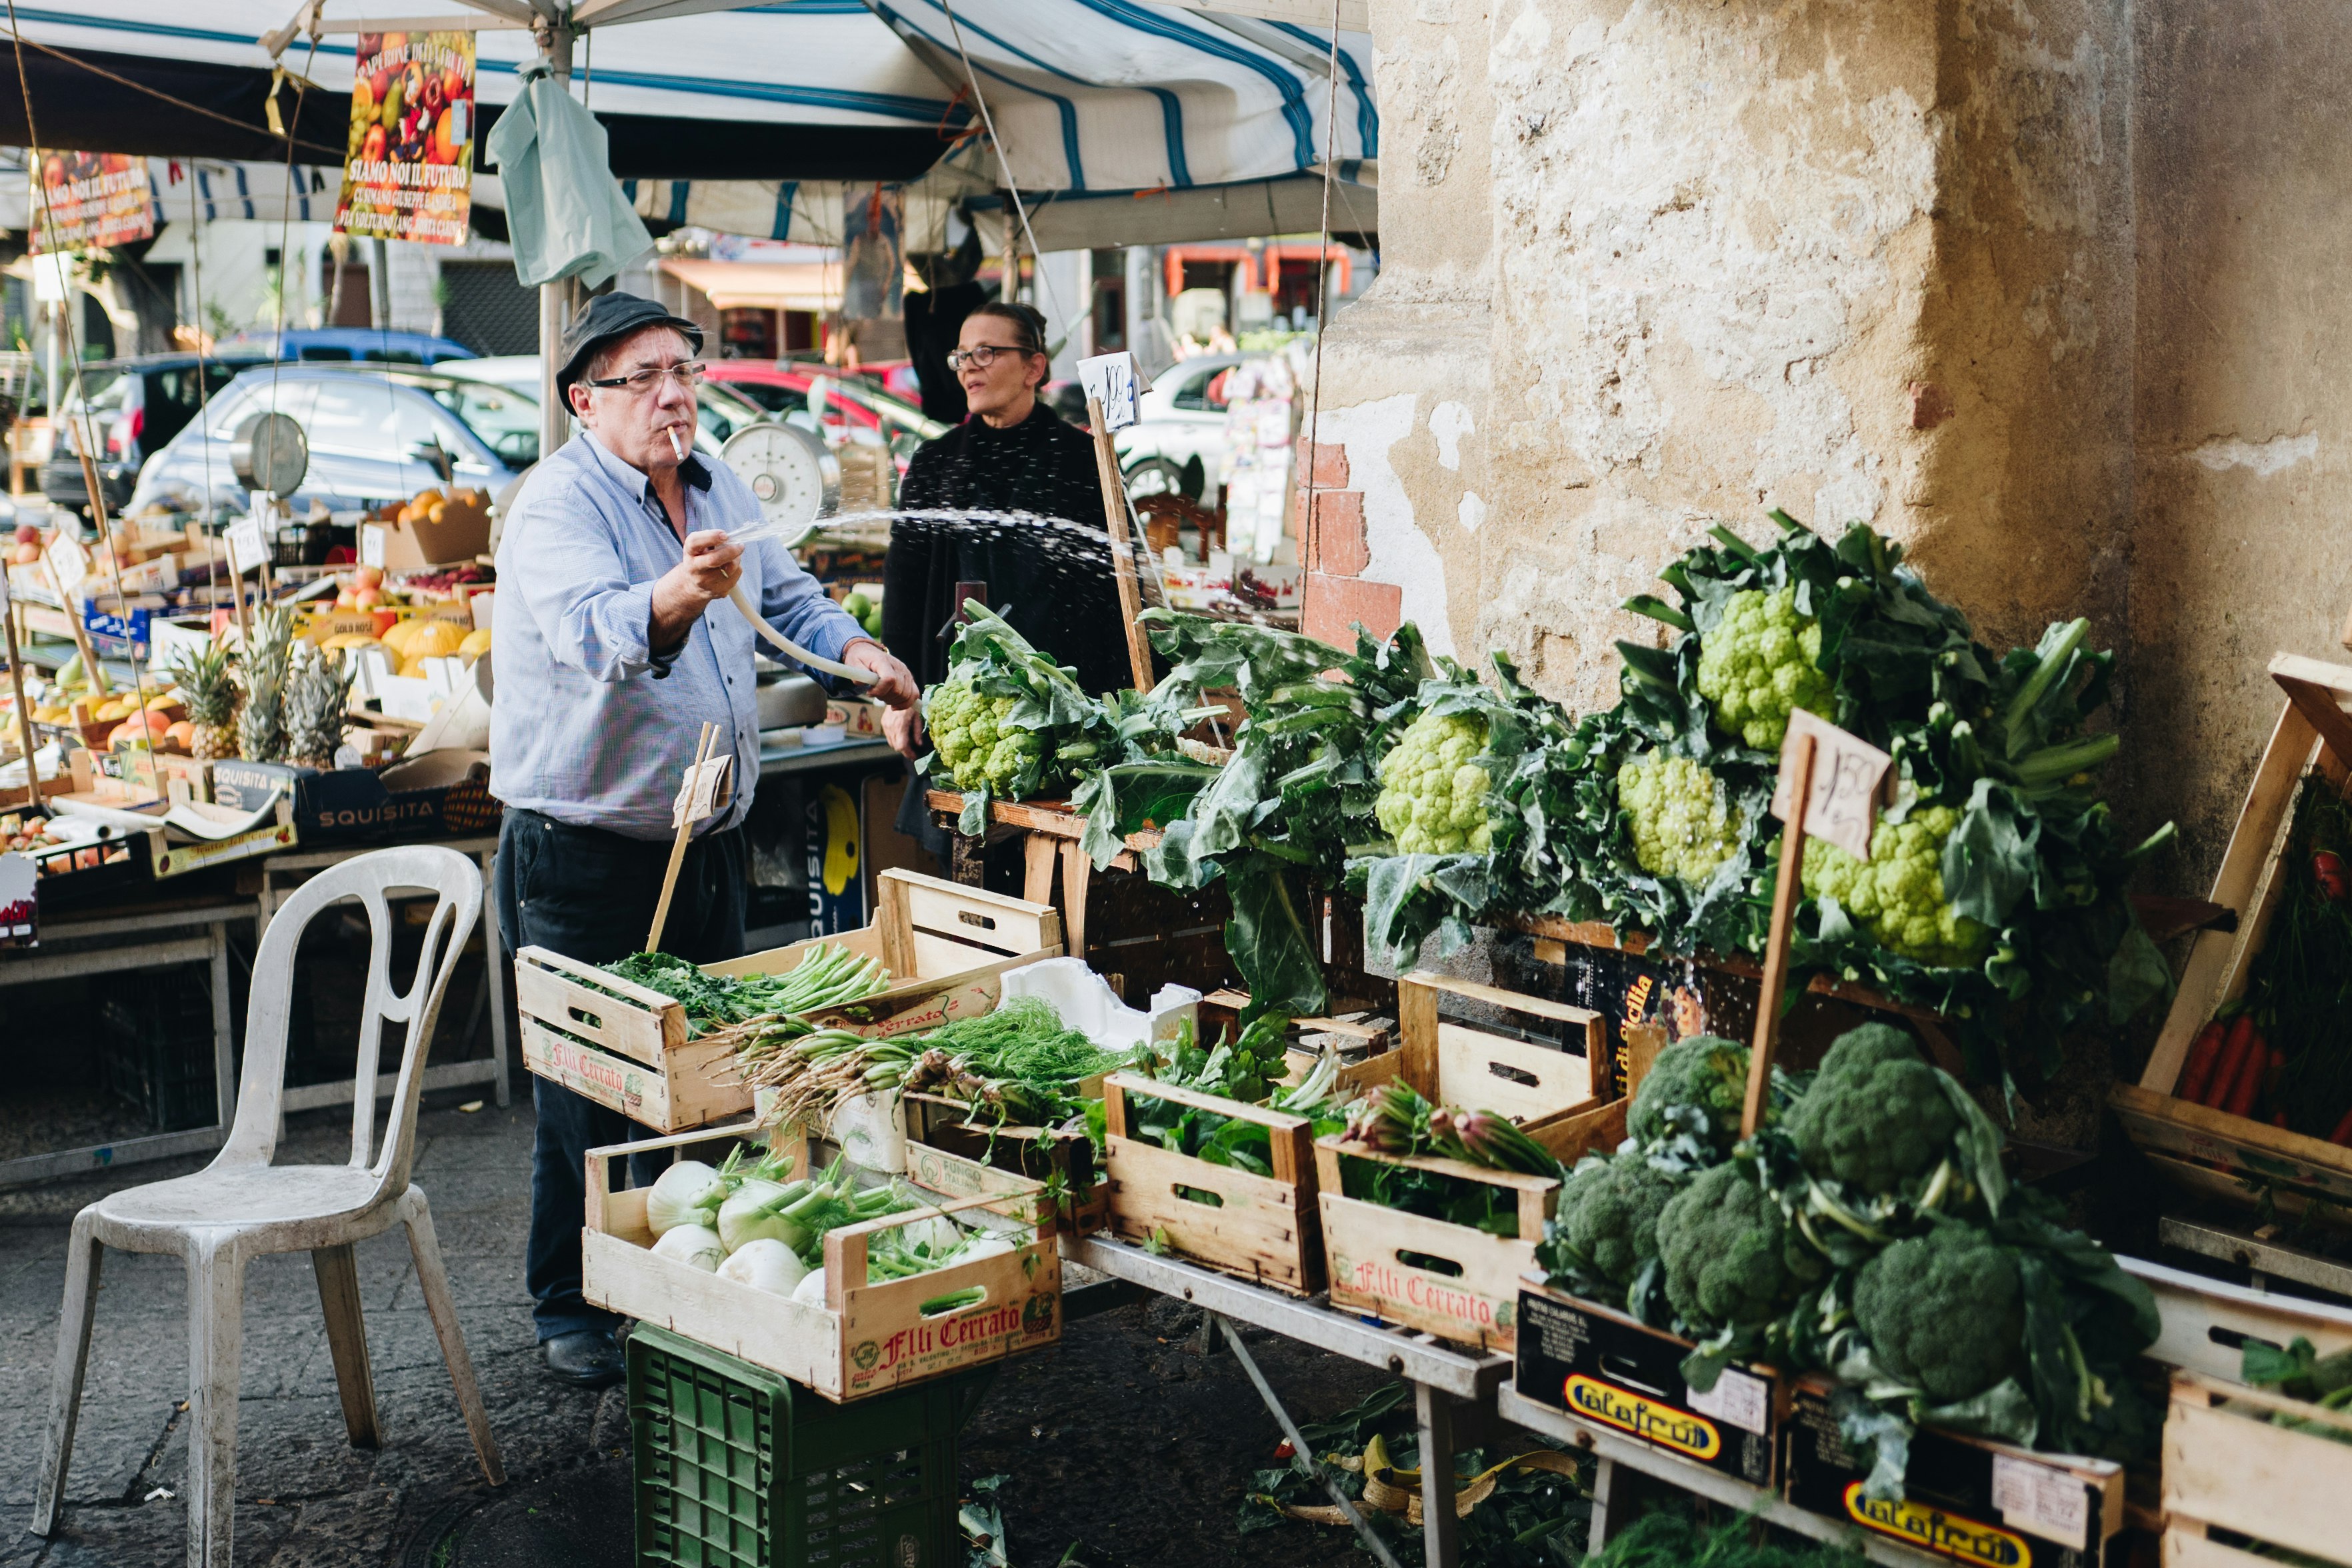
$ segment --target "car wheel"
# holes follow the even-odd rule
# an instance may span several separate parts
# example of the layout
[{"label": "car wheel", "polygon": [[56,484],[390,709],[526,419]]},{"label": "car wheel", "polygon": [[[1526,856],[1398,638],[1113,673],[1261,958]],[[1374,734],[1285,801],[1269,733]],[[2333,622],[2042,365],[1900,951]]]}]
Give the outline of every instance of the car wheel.
[{"label": "car wheel", "polygon": [[1165,457],[1151,457],[1140,461],[1125,470],[1126,484],[1131,497],[1139,498],[1160,495],[1184,495],[1184,469]]}]

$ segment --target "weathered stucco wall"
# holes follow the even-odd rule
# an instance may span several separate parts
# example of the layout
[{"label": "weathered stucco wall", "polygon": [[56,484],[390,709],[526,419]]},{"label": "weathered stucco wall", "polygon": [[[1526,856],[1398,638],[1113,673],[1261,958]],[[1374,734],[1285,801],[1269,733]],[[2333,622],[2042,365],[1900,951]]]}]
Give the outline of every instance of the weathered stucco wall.
[{"label": "weathered stucco wall", "polygon": [[2135,161],[2140,250],[2132,655],[2145,738],[2131,748],[2145,805],[2182,821],[2182,884],[2200,889],[2217,860],[2280,700],[2263,668],[2279,649],[2343,662],[2337,637],[2352,596],[2352,300],[2346,286],[2352,191],[2352,8],[2302,0],[2236,0],[2228,5],[2139,1]]},{"label": "weathered stucco wall", "polygon": [[1364,580],[1397,584],[1396,612],[1442,626],[1458,654],[1507,648],[1544,688],[1581,706],[1611,699],[1612,639],[1654,629],[1613,607],[1719,518],[1755,534],[1772,505],[1827,527],[1863,518],[1907,541],[1946,592],[1976,608],[1990,636],[2030,635],[2051,616],[2090,609],[2119,637],[2128,488],[2129,211],[2124,104],[2106,87],[2124,38],[2116,0],[2024,0],[2006,5],[1585,0],[1398,0],[1373,7],[1385,121],[1382,275],[1330,334],[1322,440],[1345,447],[1350,492],[1315,543],[1324,630],[1385,602]]}]

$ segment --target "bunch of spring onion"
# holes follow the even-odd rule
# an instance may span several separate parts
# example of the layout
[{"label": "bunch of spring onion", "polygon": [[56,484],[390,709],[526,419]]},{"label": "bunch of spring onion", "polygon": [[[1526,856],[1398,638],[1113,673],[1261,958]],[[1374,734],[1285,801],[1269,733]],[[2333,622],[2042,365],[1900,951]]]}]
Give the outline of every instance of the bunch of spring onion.
[{"label": "bunch of spring onion", "polygon": [[[824,1300],[824,1237],[830,1230],[928,1205],[925,1200],[896,1183],[870,1188],[857,1187],[840,1159],[816,1176],[779,1182],[785,1170],[772,1157],[745,1165],[740,1147],[720,1167],[682,1160],[667,1169],[647,1193],[647,1220],[657,1254],[806,1304],[821,1305]],[[989,1232],[966,1233],[946,1215],[933,1215],[869,1235],[866,1258],[869,1281],[894,1279],[1013,1250],[1013,1243]]]},{"label": "bunch of spring onion", "polygon": [[1562,1176],[1560,1163],[1505,1116],[1496,1112],[1434,1105],[1400,1078],[1375,1089],[1349,1115],[1347,1140],[1381,1152],[1399,1156],[1437,1155],[1496,1169],[1537,1175]]},{"label": "bunch of spring onion", "polygon": [[690,1036],[724,1038],[741,1050],[781,1028],[786,1039],[807,1030],[799,1016],[863,999],[887,988],[891,976],[877,960],[857,958],[841,945],[824,942],[793,969],[781,974],[721,975],[710,973],[674,954],[644,952],[602,966],[606,972],[677,1000],[685,1011]]},{"label": "bunch of spring onion", "polygon": [[761,1014],[713,1032],[706,1038],[732,1047],[740,1064],[755,1063],[814,1032],[810,1016],[854,1004],[887,989],[892,976],[877,958],[856,956],[844,946],[826,942],[814,949],[796,967],[781,976],[760,976]]}]

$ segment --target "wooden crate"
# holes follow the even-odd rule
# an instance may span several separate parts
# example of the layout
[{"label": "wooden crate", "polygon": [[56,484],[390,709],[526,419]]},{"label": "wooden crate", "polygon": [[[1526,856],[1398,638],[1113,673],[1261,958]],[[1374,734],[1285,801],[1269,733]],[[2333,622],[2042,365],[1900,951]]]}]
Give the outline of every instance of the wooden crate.
[{"label": "wooden crate", "polygon": [[[732,1054],[723,1046],[688,1038],[684,1007],[666,995],[541,948],[529,946],[516,956],[516,988],[523,1057],[529,1068],[661,1132],[681,1131],[747,1113],[752,1109],[752,1089],[735,1080]],[[741,975],[787,973],[824,942],[882,960],[894,978],[887,990],[855,1005],[817,1015],[817,1021],[876,1037],[915,1031],[992,1009],[1003,971],[1060,953],[1059,918],[1048,908],[896,869],[877,875],[877,917],[857,931],[818,938],[708,967],[713,974]]]},{"label": "wooden crate", "polygon": [[2174,1097],[2192,1039],[2216,1011],[2242,994],[2285,883],[2279,864],[2300,781],[2314,769],[2340,791],[2352,777],[2352,668],[2281,653],[2271,663],[2270,674],[2286,696],[2213,884],[2210,900],[2240,916],[2235,932],[2205,931],[2197,938],[2156,1047],[2138,1084],[2116,1084],[2110,1100],[2126,1131],[2167,1177],[2204,1194],[2250,1205],[2266,1183],[2282,1210],[2296,1212],[2313,1199],[2352,1205],[2352,1149]]},{"label": "wooden crate", "polygon": [[2252,1340],[2283,1351],[2297,1337],[2308,1339],[2322,1357],[2352,1349],[2352,1309],[2272,1291],[2258,1290],[2128,1257],[2118,1257],[2118,1266],[2147,1286],[2156,1300],[2161,1323],[2158,1339],[2143,1353],[2164,1365],[2226,1382],[2238,1381],[2245,1342]]},{"label": "wooden crate", "polygon": [[[900,1095],[910,1170],[930,1151],[945,1152],[974,1163],[1044,1182],[1058,1176],[1062,1227],[1072,1234],[1086,1235],[1103,1229],[1108,1216],[1108,1188],[1099,1177],[1093,1144],[1086,1131],[971,1121],[971,1107],[965,1102],[929,1093],[918,1092]],[[1079,1084],[1084,1098],[1100,1093],[1100,1079]]]},{"label": "wooden crate", "polygon": [[[2215,1529],[2334,1563],[2352,1564],[2352,1519],[2345,1500],[2352,1491],[2352,1415],[2188,1373],[2175,1373],[2163,1442],[2162,1503],[2166,1522],[2162,1560],[2167,1568],[2253,1568],[2278,1559],[2213,1537]],[[2295,1429],[2261,1418],[2270,1414],[2292,1415],[2338,1435]]]},{"label": "wooden crate", "polygon": [[[1059,1253],[1053,1222],[1037,1223],[1039,1185],[983,1170],[933,1168],[950,1184],[968,1184],[971,1195],[826,1233],[824,1239],[825,1298],[820,1308],[760,1290],[653,1253],[643,1188],[613,1191],[608,1181],[611,1162],[636,1153],[672,1150],[716,1162],[739,1139],[732,1131],[710,1131],[593,1149],[588,1152],[586,1224],[583,1236],[583,1294],[596,1306],[657,1325],[791,1378],[836,1404],[955,1372],[1058,1342],[1061,1332]],[[894,1281],[869,1282],[866,1267],[867,1237],[936,1214],[979,1210],[1035,1227],[1034,1238],[1010,1253]],[[975,1285],[989,1292],[976,1306],[926,1314],[924,1303]],[[803,1142],[793,1162],[800,1170],[823,1159]]]},{"label": "wooden crate", "polygon": [[[1105,1084],[1107,1142],[1105,1158],[1109,1229],[1124,1240],[1152,1241],[1189,1258],[1292,1294],[1309,1295],[1321,1287],[1323,1257],[1311,1124],[1308,1119],[1159,1082],[1137,1074],[1113,1074]],[[1268,1129],[1272,1173],[1266,1175],[1214,1164],[1129,1135],[1127,1096],[1131,1093],[1201,1108]]]}]

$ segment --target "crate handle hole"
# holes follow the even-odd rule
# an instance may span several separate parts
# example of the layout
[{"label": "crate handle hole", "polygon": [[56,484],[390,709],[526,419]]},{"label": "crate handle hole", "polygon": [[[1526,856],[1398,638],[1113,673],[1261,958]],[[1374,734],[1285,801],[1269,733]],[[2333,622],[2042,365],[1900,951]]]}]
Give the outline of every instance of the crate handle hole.
[{"label": "crate handle hole", "polygon": [[1213,1192],[1179,1184],[1171,1185],[1171,1191],[1181,1200],[1213,1207],[1224,1206],[1224,1199],[1223,1195]]},{"label": "crate handle hole", "polygon": [[1612,1381],[1655,1397],[1672,1399],[1673,1395],[1665,1390],[1641,1378],[1637,1363],[1622,1355],[1604,1352],[1599,1358],[1599,1367]]},{"label": "crate handle hole", "polygon": [[991,1293],[986,1286],[974,1286],[927,1300],[918,1307],[919,1316],[929,1319],[969,1310],[985,1304]]},{"label": "crate handle hole", "polygon": [[1460,1278],[1466,1272],[1464,1266],[1455,1261],[1433,1255],[1399,1248],[1394,1255],[1398,1261],[1408,1267],[1450,1278]]},{"label": "crate handle hole", "polygon": [[994,917],[973,910],[960,910],[957,917],[963,924],[992,931],[995,930],[998,922]]},{"label": "crate handle hole", "polygon": [[567,1006],[566,1012],[571,1020],[583,1024],[591,1028],[601,1029],[603,1026],[602,1017],[576,1006]]},{"label": "crate handle hole", "polygon": [[1539,1087],[1541,1080],[1537,1074],[1497,1061],[1490,1061],[1487,1068],[1491,1075],[1514,1083],[1528,1087]]}]

